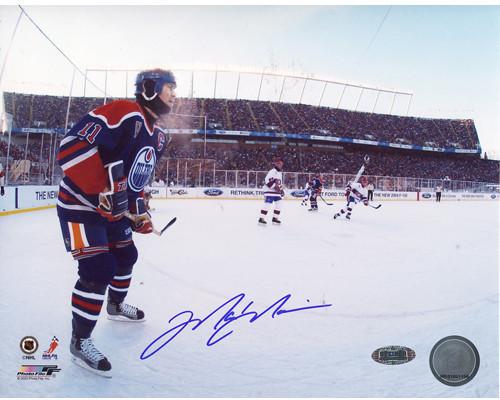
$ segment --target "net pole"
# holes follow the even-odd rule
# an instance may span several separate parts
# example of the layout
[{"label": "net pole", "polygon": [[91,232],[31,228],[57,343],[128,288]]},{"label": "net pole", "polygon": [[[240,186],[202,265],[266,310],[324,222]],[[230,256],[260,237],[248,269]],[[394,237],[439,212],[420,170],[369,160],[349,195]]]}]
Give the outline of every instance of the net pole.
[{"label": "net pole", "polygon": [[187,160],[185,161],[184,172],[184,187],[187,187]]},{"label": "net pole", "polygon": [[178,187],[179,185],[179,162],[181,161],[177,160],[176,176],[176,181]]},{"label": "net pole", "polygon": [[44,138],[44,133],[42,133],[41,145],[40,149],[39,164],[38,162],[39,168],[39,177],[40,175],[39,183],[45,182],[41,181],[42,175],[41,176],[42,166],[42,156],[43,152]]},{"label": "net pole", "polygon": [[[28,146],[29,145],[30,131],[31,126],[33,123],[33,108],[34,94],[31,98],[30,107],[29,119],[28,126],[28,131],[27,133],[25,146],[24,159],[23,171],[26,171],[25,170],[27,162]],[[31,167],[28,170],[28,182],[30,178],[30,173]],[[25,181],[25,177],[24,175],[25,173],[23,172],[23,182]]]},{"label": "net pole", "polygon": [[[64,135],[67,133],[68,129],[69,115],[71,103],[73,86],[74,85],[75,73],[75,69],[74,67],[73,71],[68,100],[66,114],[64,129]],[[56,150],[57,146],[56,145],[58,133],[55,133],[54,138],[54,143],[53,152],[52,163],[51,180],[51,184],[54,184],[54,176],[55,162]]]},{"label": "net pole", "polygon": [[328,82],[325,82],[322,92],[321,96],[319,100],[318,107],[321,106],[321,105],[323,98]]},{"label": "net pole", "polygon": [[[10,153],[11,139],[12,122],[11,120],[9,124],[8,122],[8,137],[7,156],[5,178],[5,185],[8,186],[9,182],[9,169],[10,171],[9,164]],[[8,118],[7,114],[5,114],[5,118]]]},{"label": "net pole", "polygon": [[392,114],[393,109],[395,102],[396,98],[396,94],[394,91],[393,99],[390,110],[389,114]]},{"label": "net pole", "polygon": [[204,159],[206,158],[206,154],[207,140],[207,117],[205,114],[204,119]]},{"label": "net pole", "polygon": [[376,99],[374,105],[372,109],[372,113],[374,113],[376,106],[377,105],[380,94],[380,91],[377,91],[377,94]]},{"label": "net pole", "polygon": [[[166,177],[165,182],[168,187],[169,184],[169,160],[171,159],[167,158],[166,167]],[[161,180],[161,177],[160,178]]]},{"label": "net pole", "polygon": [[406,113],[406,116],[408,116],[410,109],[411,104],[413,96],[413,94],[410,95],[410,96]]},{"label": "net pole", "polygon": [[360,93],[355,109],[356,112],[358,109],[358,107],[362,97],[364,90],[364,88],[362,88]]},{"label": "net pole", "polygon": [[340,105],[346,90],[347,86],[348,85],[344,85],[344,87],[341,95],[338,102],[337,107],[338,108],[340,108]]},{"label": "net pole", "polygon": [[239,89],[240,81],[241,73],[238,73],[238,79],[237,83],[236,92],[235,100],[238,100]]}]

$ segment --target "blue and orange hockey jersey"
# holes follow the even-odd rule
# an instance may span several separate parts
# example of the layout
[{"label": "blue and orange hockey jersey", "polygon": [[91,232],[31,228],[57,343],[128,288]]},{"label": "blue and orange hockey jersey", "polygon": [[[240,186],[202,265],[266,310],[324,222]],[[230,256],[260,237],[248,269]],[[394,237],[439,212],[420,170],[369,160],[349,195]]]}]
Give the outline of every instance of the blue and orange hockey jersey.
[{"label": "blue and orange hockey jersey", "polygon": [[143,190],[152,176],[156,163],[160,158],[167,144],[165,132],[158,126],[148,126],[144,111],[140,105],[132,101],[118,100],[91,111],[78,122],[61,141],[57,160],[65,175],[60,183],[57,211],[59,216],[69,221],[84,223],[102,221],[102,217],[95,210],[99,203],[98,196],[110,185],[106,165],[121,160],[124,164],[124,171],[127,179],[129,206],[134,204],[138,198],[143,196]]}]

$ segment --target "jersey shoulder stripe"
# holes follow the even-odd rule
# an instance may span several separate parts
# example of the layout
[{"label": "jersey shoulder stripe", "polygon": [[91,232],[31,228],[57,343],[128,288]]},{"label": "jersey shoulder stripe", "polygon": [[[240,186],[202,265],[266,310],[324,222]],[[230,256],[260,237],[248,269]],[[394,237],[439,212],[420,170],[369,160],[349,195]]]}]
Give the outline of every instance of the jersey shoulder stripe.
[{"label": "jersey shoulder stripe", "polygon": [[[89,115],[102,121],[105,123],[107,127],[111,129],[119,127],[126,119],[136,116],[140,117],[145,122],[145,118],[141,109],[137,103],[127,100],[118,100],[95,109],[89,112]],[[147,128],[149,132],[149,128],[146,123],[145,123],[146,128]]]}]

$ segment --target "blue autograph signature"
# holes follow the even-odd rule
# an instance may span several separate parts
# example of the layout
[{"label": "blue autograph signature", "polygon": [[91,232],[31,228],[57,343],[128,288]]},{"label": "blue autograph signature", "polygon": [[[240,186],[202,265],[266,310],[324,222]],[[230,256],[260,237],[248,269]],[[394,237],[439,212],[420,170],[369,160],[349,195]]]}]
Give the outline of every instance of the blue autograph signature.
[{"label": "blue autograph signature", "polygon": [[230,324],[244,317],[250,317],[248,322],[252,323],[256,321],[267,313],[274,309],[270,317],[274,318],[279,315],[301,311],[332,306],[332,304],[314,305],[291,309],[285,309],[283,308],[292,295],[289,294],[285,295],[261,312],[251,311],[250,309],[254,302],[250,300],[238,316],[234,309],[244,300],[246,294],[242,293],[233,297],[218,307],[202,319],[194,318],[194,313],[191,311],[183,311],[175,315],[169,320],[169,324],[184,317],[182,321],[153,340],[144,350],[141,354],[140,359],[144,360],[154,355],[169,343],[189,325],[192,325],[191,331],[194,331],[218,312],[228,306],[230,306],[223,316],[213,326],[214,332],[207,341],[207,346],[211,346],[221,341],[233,333],[233,330],[220,333],[224,328]]}]

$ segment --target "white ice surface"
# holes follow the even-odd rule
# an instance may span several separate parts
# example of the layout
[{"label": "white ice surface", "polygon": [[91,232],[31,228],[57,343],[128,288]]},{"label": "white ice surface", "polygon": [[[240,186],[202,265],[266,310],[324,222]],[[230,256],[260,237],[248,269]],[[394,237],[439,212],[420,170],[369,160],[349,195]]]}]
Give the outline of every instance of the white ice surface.
[{"label": "white ice surface", "polygon": [[[159,227],[175,215],[179,220],[164,236],[134,235],[140,253],[127,301],[145,310],[148,321],[143,324],[116,323],[101,316],[92,337],[113,364],[113,379],[105,379],[83,370],[70,361],[69,344],[71,325],[70,295],[77,276],[76,264],[64,249],[55,209],[0,217],[0,395],[20,397],[201,397],[497,397],[499,393],[498,300],[499,203],[471,202],[416,203],[386,202],[379,211],[357,205],[351,222],[330,219],[340,203],[311,214],[297,202],[285,202],[282,214],[283,226],[257,226],[261,201],[154,200],[154,219]],[[210,348],[205,344],[224,310],[195,331],[185,330],[160,352],[144,361],[138,357],[148,344],[169,328],[168,320],[180,311],[190,310],[200,319],[238,293],[247,294],[237,313],[251,300],[251,310],[262,311],[286,294],[293,295],[285,308],[331,303],[332,307],[262,318],[250,324],[247,317],[230,324],[235,333]],[[482,359],[477,377],[462,387],[448,387],[437,381],[431,373],[428,359],[432,347],[439,339],[449,335],[461,335],[474,342]],[[415,349],[416,359],[400,366],[380,365],[370,358],[375,348],[397,344]],[[16,375],[21,364],[57,364],[61,370],[51,381],[18,381]],[[41,343],[36,362],[23,361],[19,345],[20,338],[33,334]],[[43,362],[40,357],[54,335],[60,339],[57,362]]]}]

